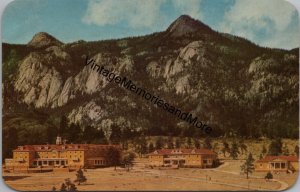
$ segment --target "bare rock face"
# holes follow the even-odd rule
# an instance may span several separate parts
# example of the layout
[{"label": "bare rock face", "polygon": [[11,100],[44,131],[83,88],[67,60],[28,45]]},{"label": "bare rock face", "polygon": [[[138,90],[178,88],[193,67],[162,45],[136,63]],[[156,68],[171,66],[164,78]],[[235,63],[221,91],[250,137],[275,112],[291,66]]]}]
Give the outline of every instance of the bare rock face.
[{"label": "bare rock face", "polygon": [[202,41],[195,41],[189,44],[180,51],[179,55],[174,62],[171,60],[168,61],[165,68],[164,77],[168,79],[169,78],[183,71],[185,67],[189,66],[191,63],[193,59],[194,59],[201,64],[204,64],[203,59],[204,59],[204,55],[206,50],[205,46]]},{"label": "bare rock face", "polygon": [[182,77],[177,81],[175,86],[176,92],[176,94],[182,94],[189,93],[191,89],[191,87],[189,83],[189,81],[190,75],[185,75],[187,76]]},{"label": "bare rock face", "polygon": [[41,32],[36,34],[35,34],[32,39],[27,45],[31,47],[39,48],[51,46],[55,45],[58,46],[62,45],[63,43],[58,40],[52,36],[47,33],[43,32]]},{"label": "bare rock face", "polygon": [[154,61],[153,61],[148,64],[146,69],[150,76],[156,78],[160,76],[162,69],[158,62]]},{"label": "bare rock face", "polygon": [[70,100],[75,98],[75,93],[73,92],[75,92],[73,88],[74,88],[74,82],[73,77],[69,77],[66,81],[63,87],[60,95],[58,99],[58,103],[57,103],[59,107],[64,105],[65,104]]},{"label": "bare rock face", "polygon": [[98,105],[93,101],[91,101],[77,108],[73,109],[70,113],[68,117],[70,121],[70,122],[77,123],[90,122],[94,122],[95,124],[99,123],[99,122],[103,117],[107,115],[105,111]]},{"label": "bare rock face", "polygon": [[61,75],[57,72],[55,68],[44,65],[44,61],[41,57],[41,55],[32,52],[29,56],[24,59],[20,66],[17,78],[16,77],[15,88],[16,90],[24,93],[24,102],[28,104],[34,104],[34,106],[38,108],[43,107],[51,107],[53,108],[57,106],[57,100],[61,91],[63,83]]},{"label": "bare rock face", "polygon": [[197,32],[201,32],[212,31],[208,26],[199,21],[194,19],[187,15],[182,15],[176,20],[168,27],[167,32],[171,37],[178,37],[186,35],[192,33]]}]

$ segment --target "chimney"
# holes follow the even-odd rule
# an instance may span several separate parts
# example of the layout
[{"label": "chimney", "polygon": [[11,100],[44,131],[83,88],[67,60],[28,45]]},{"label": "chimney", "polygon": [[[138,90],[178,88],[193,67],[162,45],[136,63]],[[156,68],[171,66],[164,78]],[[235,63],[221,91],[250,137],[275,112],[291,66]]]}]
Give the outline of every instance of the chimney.
[{"label": "chimney", "polygon": [[59,136],[57,136],[56,141],[56,145],[61,145],[62,143],[62,138]]}]

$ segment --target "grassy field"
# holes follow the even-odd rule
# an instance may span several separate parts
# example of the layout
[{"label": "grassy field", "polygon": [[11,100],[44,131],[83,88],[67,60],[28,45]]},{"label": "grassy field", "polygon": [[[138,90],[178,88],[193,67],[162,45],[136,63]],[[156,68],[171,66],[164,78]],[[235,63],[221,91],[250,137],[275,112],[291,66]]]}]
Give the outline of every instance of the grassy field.
[{"label": "grassy field", "polygon": [[[298,173],[293,174],[288,176],[284,173],[280,175],[274,175],[274,180],[270,181],[263,180],[264,174],[262,173],[254,173],[248,180],[244,175],[240,175],[237,170],[243,161],[239,160],[233,160],[227,161],[221,167],[214,169],[193,169],[189,168],[173,169],[149,169],[142,166],[134,166],[133,169],[128,172],[120,167],[115,172],[114,168],[92,169],[88,169],[84,174],[88,180],[85,184],[77,185],[79,191],[124,190],[181,190],[239,190],[281,190],[293,184],[297,178]],[[28,174],[4,173],[6,184],[12,188],[19,191],[43,191],[50,190],[54,187],[59,190],[61,185],[66,178],[70,178],[72,180],[76,180],[75,172],[58,173],[56,172],[51,172],[47,173],[36,173]],[[137,161],[145,162],[145,158]]]}]

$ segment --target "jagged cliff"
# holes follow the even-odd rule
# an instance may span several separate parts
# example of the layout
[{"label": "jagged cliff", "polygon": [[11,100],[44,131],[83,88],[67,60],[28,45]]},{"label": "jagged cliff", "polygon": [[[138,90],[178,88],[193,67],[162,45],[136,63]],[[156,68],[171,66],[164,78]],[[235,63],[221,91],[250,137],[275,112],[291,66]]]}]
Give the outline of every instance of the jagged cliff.
[{"label": "jagged cliff", "polygon": [[[114,127],[122,128],[127,127],[136,130],[151,130],[159,126],[162,130],[162,134],[168,134],[168,130],[174,128],[189,129],[189,125],[167,114],[163,110],[159,109],[136,97],[129,92],[105,80],[94,71],[85,66],[85,59],[87,55],[98,63],[120,75],[128,77],[141,87],[163,98],[170,103],[185,111],[193,113],[213,128],[212,136],[219,136],[232,132],[246,136],[259,136],[283,133],[287,136],[292,136],[298,127],[298,63],[299,57],[297,49],[291,51],[265,48],[260,47],[244,39],[227,34],[217,33],[206,25],[185,15],[180,17],[165,31],[141,37],[93,42],[78,41],[73,43],[65,44],[46,33],[37,33],[27,45],[14,45],[4,44],[4,72],[7,76],[4,82],[4,117],[20,112],[32,111],[49,115],[53,120],[65,114],[70,121],[108,131]],[[4,126],[8,126],[7,122],[11,123],[9,118],[4,121]]]}]

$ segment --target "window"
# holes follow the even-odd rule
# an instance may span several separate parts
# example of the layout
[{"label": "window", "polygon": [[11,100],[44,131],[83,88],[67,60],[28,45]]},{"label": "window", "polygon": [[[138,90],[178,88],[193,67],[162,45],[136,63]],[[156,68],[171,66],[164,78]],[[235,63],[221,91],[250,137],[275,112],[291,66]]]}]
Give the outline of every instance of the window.
[{"label": "window", "polygon": [[285,163],[281,163],[281,168],[284,169],[285,169],[285,165],[287,165]]},{"label": "window", "polygon": [[203,160],[203,163],[206,164],[207,164],[207,160]]}]

